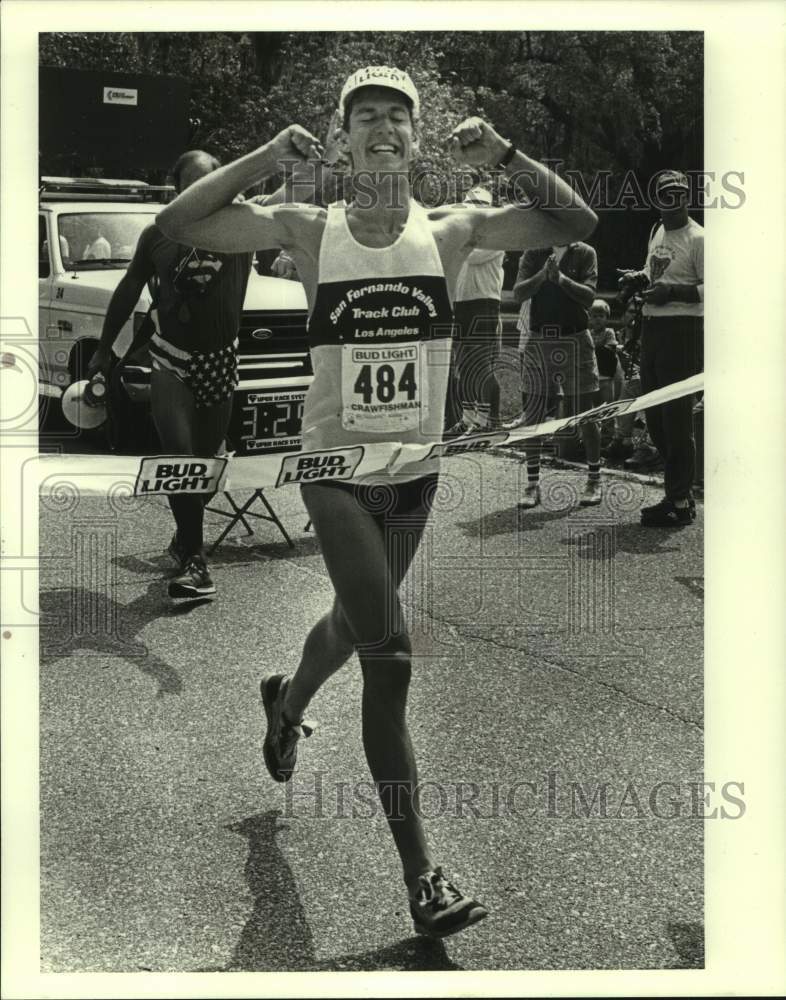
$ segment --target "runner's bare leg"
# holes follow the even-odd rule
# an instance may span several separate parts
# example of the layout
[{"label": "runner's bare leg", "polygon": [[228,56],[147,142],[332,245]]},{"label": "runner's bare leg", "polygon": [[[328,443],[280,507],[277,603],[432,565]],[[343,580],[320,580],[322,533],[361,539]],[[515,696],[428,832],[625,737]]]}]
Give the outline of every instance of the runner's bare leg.
[{"label": "runner's bare leg", "polygon": [[396,592],[419,543],[426,515],[413,520],[409,544],[395,566],[390,565],[384,537],[371,514],[361,509],[350,492],[310,485],[303,488],[303,497],[321,545],[323,557],[338,597],[332,611],[315,626],[306,643],[302,660],[289,686],[295,697],[286,701],[283,711],[293,721],[299,718],[313,692],[347,660],[355,645],[360,657],[364,681],[362,709],[364,750],[402,862],[405,882],[412,884],[418,875],[433,868],[415,798],[418,781],[416,764],[406,722],[406,703],[411,671],[411,648]]}]

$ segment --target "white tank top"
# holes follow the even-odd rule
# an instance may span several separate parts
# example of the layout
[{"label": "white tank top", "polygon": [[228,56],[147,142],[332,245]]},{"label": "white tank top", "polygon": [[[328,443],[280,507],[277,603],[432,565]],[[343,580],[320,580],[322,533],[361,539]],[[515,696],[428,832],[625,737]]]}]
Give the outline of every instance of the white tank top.
[{"label": "white tank top", "polygon": [[[370,248],[357,243],[349,230],[344,203],[329,206],[320,248],[317,292],[308,328],[314,379],[306,396],[302,426],[303,450],[308,451],[373,442],[436,443],[441,440],[451,347],[452,313],[443,268],[425,209],[412,201],[408,218],[400,237],[390,247]],[[393,477],[375,474],[360,481],[387,479],[407,480],[436,471],[439,463],[434,459],[404,469]]]}]

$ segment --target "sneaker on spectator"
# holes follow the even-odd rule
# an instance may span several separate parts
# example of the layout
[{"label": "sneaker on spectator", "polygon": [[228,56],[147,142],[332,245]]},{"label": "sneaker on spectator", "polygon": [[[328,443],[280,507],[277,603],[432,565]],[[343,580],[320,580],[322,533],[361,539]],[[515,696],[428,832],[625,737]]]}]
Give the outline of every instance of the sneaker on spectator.
[{"label": "sneaker on spectator", "polygon": [[207,565],[203,556],[198,554],[188,557],[185,561],[181,573],[169,582],[168,591],[170,598],[189,600],[210,597],[216,594],[216,588],[209,573]]},{"label": "sneaker on spectator", "polygon": [[459,437],[470,434],[479,430],[477,426],[470,423],[462,418],[442,433],[443,441],[446,440]]},{"label": "sneaker on spectator", "polygon": [[509,421],[502,423],[502,428],[507,431],[516,430],[526,425],[526,414],[522,411],[521,413]]},{"label": "sneaker on spectator", "polygon": [[655,527],[678,527],[690,525],[693,520],[692,512],[689,506],[683,507],[677,507],[669,498],[665,498],[657,504],[642,508],[640,512],[642,526]]},{"label": "sneaker on spectator", "polygon": [[540,486],[537,484],[527,485],[524,491],[523,497],[517,506],[522,509],[532,509],[540,504]]},{"label": "sneaker on spectator", "polygon": [[587,480],[587,482],[579,500],[580,506],[594,506],[599,505],[602,501],[602,485],[600,480]]}]

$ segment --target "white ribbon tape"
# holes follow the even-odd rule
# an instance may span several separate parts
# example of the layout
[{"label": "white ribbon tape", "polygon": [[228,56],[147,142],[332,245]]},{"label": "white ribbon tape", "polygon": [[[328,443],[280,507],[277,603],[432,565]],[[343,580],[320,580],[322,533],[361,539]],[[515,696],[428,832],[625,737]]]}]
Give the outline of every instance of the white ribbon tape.
[{"label": "white ribbon tape", "polygon": [[[174,492],[182,479],[190,492],[212,492],[218,489],[252,489],[292,485],[319,480],[347,480],[377,472],[414,474],[419,465],[435,458],[474,453],[536,437],[547,437],[560,430],[590,421],[610,419],[627,412],[636,412],[702,391],[705,377],[702,373],[638,397],[601,405],[577,415],[519,428],[515,430],[472,434],[445,442],[430,444],[374,443],[335,448],[323,451],[247,456],[213,460],[199,459],[200,468],[192,474],[193,456],[164,456],[147,457],[99,455],[41,455],[36,458],[40,492],[46,495],[60,491],[67,485],[86,495],[105,495],[126,486],[126,492],[141,495]],[[160,468],[170,466],[169,475],[156,476]],[[200,471],[205,462],[211,465],[204,472]],[[209,463],[228,463],[228,468]]]}]

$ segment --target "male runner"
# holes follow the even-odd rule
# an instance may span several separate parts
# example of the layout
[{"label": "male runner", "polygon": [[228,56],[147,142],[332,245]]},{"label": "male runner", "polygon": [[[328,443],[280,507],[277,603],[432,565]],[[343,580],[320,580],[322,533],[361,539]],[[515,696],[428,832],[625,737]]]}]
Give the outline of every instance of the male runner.
[{"label": "male runner", "polygon": [[[231,203],[238,192],[276,171],[279,160],[321,156],[316,138],[293,124],[266,145],[201,179],[161,212],[158,223],[169,237],[231,254],[259,247],[281,247],[292,256],[307,293],[314,379],[307,396],[303,421],[303,448],[307,451],[374,441],[430,442],[440,440],[448,373],[452,295],[461,266],[474,248],[503,250],[570,242],[588,234],[597,222],[595,216],[561,179],[522,153],[478,117],[465,120],[450,134],[450,147],[456,159],[472,165],[491,164],[520,173],[519,187],[541,207],[476,208],[460,205],[428,210],[411,199],[409,169],[417,150],[419,97],[407,73],[388,67],[367,67],[350,76],[339,101],[357,198],[325,209],[298,205],[264,206]],[[335,604],[307,636],[301,661],[292,679],[276,674],[263,679],[261,687],[268,725],[264,748],[267,767],[276,781],[288,781],[295,765],[298,740],[312,729],[302,721],[306,708],[320,686],[357,651],[363,674],[362,730],[365,753],[400,857],[416,931],[441,938],[486,917],[486,908],[457,890],[431,856],[418,812],[416,765],[405,718],[412,652],[397,593],[421,537],[436,488],[437,463],[433,460],[406,465],[399,475],[376,474],[356,483],[315,481],[300,487],[335,590]]]}]

